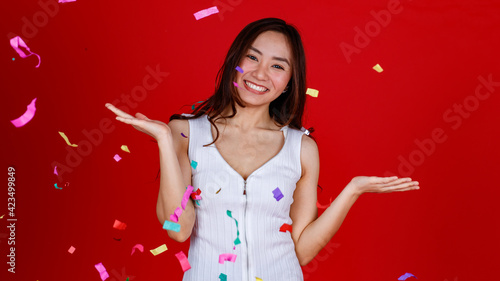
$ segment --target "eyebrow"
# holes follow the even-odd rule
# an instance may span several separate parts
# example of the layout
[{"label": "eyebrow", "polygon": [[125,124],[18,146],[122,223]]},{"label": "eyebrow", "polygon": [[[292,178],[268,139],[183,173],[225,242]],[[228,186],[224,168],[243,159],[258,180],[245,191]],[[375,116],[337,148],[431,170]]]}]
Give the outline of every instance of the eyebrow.
[{"label": "eyebrow", "polygon": [[[288,60],[288,59],[280,57],[278,57],[274,56],[273,58],[272,56],[272,59],[284,62],[287,63],[290,67],[290,64]],[[260,55],[262,55],[262,52],[255,48],[256,47],[251,46],[248,48],[254,51]]]}]

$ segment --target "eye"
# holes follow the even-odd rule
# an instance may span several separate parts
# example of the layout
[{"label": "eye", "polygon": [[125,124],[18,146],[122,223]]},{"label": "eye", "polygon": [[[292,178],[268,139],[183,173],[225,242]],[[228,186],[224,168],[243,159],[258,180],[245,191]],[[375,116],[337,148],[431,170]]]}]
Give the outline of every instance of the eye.
[{"label": "eye", "polygon": [[252,60],[256,60],[258,59],[254,56],[252,55],[248,55],[246,56]]},{"label": "eye", "polygon": [[278,65],[274,65],[271,67],[279,69],[284,70],[284,68],[282,66]]}]

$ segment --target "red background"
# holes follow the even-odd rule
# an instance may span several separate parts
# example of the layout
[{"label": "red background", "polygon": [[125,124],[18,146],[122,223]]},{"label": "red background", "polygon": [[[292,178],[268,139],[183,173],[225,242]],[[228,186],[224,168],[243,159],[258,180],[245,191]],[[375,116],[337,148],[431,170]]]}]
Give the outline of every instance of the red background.
[{"label": "red background", "polygon": [[[7,214],[0,222],[0,280],[101,280],[94,264],[102,262],[113,280],[179,280],[183,273],[174,255],[182,249],[187,255],[188,243],[179,244],[170,239],[157,220],[155,211],[159,180],[155,181],[159,166],[157,145],[147,136],[116,120],[103,105],[130,94],[148,73],[146,67],[158,68],[169,75],[129,112],[144,112],[149,118],[167,121],[172,113],[189,112],[192,104],[212,95],[216,73],[233,39],[247,23],[265,17],[280,17],[297,26],[302,35],[307,57],[308,87],[320,90],[317,98],[308,96],[304,127],[314,127],[321,159],[319,203],[325,204],[339,193],[352,177],[359,175],[385,175],[388,171],[420,181],[421,190],[403,193],[363,195],[354,205],[340,230],[319,257],[303,269],[306,280],[395,280],[407,271],[422,280],[495,280],[500,259],[498,193],[500,117],[498,113],[500,86],[493,87],[489,97],[474,104],[474,95],[480,76],[500,82],[500,4],[496,1],[454,1],[403,0],[385,27],[372,27],[370,41],[347,59],[339,46],[343,42],[355,46],[356,26],[362,30],[375,18],[371,13],[387,9],[388,0],[346,2],[342,1],[242,0],[198,1],[100,1],[90,0],[56,4],[60,10],[44,19],[38,1],[2,1],[0,34],[2,95],[0,124],[2,133],[1,158],[4,187],[0,191],[0,216],[7,213],[7,166],[16,168],[16,274],[7,272]],[[83,130],[99,130],[99,121],[113,119],[113,129],[73,168],[66,161],[68,151],[78,151],[66,145],[57,131],[65,132],[73,144],[86,140]],[[12,34],[20,35],[42,60],[38,69],[35,55],[23,59],[8,45]],[[429,139],[436,128],[442,128],[446,139],[425,156],[414,141]],[[15,128],[9,121],[19,117],[35,97],[37,110],[34,118],[22,128]],[[221,13],[196,21],[192,13],[218,5]],[[397,167],[412,156],[414,171],[404,174]],[[148,251],[165,243],[169,250],[155,257]],[[467,117],[452,112],[454,104],[463,105],[465,99]],[[127,228],[121,231],[111,228],[115,219],[127,223]],[[38,15],[36,30],[23,29],[26,20],[34,24],[33,15]],[[67,165],[68,170],[59,170],[60,178],[53,174],[53,164]],[[143,244],[146,250],[130,256],[132,245]],[[371,68],[378,63],[385,69],[379,74]],[[130,155],[119,149],[124,143],[131,149]],[[71,184],[60,190],[54,188],[54,182],[61,186],[66,182]],[[123,158],[119,163],[112,159],[117,153]],[[67,252],[71,245],[77,248],[73,255]],[[486,96],[486,87],[479,90]]]}]

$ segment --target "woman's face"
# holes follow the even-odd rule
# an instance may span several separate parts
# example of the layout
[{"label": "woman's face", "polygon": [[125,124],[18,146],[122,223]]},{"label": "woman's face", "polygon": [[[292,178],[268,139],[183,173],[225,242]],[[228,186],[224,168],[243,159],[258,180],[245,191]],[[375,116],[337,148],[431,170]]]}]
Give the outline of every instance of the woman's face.
[{"label": "woman's face", "polygon": [[237,72],[236,79],[238,86],[237,90],[242,100],[248,105],[260,105],[267,104],[271,102],[281,95],[292,76],[292,51],[285,36],[281,33],[273,31],[267,31],[260,34],[251,45],[240,61],[239,66],[243,71],[243,73]]}]

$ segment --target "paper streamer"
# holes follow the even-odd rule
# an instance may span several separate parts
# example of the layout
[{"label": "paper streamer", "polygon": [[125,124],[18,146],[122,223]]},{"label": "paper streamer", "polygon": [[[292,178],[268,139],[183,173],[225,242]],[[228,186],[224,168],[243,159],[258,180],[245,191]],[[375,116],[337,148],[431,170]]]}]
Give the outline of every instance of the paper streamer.
[{"label": "paper streamer", "polygon": [[[24,41],[18,36],[17,36],[10,39],[10,44],[15,51],[19,54],[21,58],[25,58],[31,56],[31,55],[35,55],[37,56],[39,61],[38,63],[39,64],[34,67],[38,68],[40,66],[41,60],[40,56],[38,54],[31,52],[31,51]],[[23,50],[20,49],[19,46],[24,47],[29,53],[29,55],[26,55]]]},{"label": "paper streamer", "polygon": [[181,225],[177,223],[168,221],[169,220],[165,220],[164,224],[163,225],[163,229],[175,231],[173,232],[179,232],[181,227]]},{"label": "paper streamer", "polygon": [[198,164],[196,161],[192,160],[191,165],[195,170]]},{"label": "paper streamer", "polygon": [[220,281],[227,281],[227,275],[222,273],[219,275],[219,277]]},{"label": "paper streamer", "polygon": [[31,120],[34,116],[36,111],[35,104],[37,98],[36,98],[31,101],[31,102],[27,107],[27,109],[24,114],[18,118],[10,121],[16,127],[21,127],[23,126]]},{"label": "paper streamer", "polygon": [[117,154],[116,153],[114,157],[113,157],[116,162],[119,162],[122,158]]},{"label": "paper streamer", "polygon": [[151,253],[155,256],[164,252],[167,250],[168,250],[166,244],[164,244],[154,249],[150,250]]},{"label": "paper streamer", "polygon": [[374,67],[373,65],[373,69],[377,71],[379,73],[383,72],[383,71],[382,67],[378,64],[377,63]]},{"label": "paper streamer", "polygon": [[138,249],[140,252],[144,252],[144,246],[141,244],[137,244],[133,246],[132,249],[132,250],[131,254],[132,256],[135,251],[135,249]]},{"label": "paper streamer", "polygon": [[244,72],[241,67],[237,66],[235,69],[239,72],[243,74]]},{"label": "paper streamer", "polygon": [[109,274],[107,272],[105,268],[102,264],[103,263],[100,263],[95,265],[96,268],[100,274],[102,280],[104,281],[105,279],[109,278]]},{"label": "paper streamer", "polygon": [[225,253],[220,255],[219,256],[219,262],[220,264],[224,264],[225,261],[235,262],[237,256],[235,254]]},{"label": "paper streamer", "polygon": [[211,15],[214,14],[219,13],[219,12],[216,6],[213,6],[213,7],[202,10],[197,12],[193,14],[196,20],[198,20]]},{"label": "paper streamer", "polygon": [[404,274],[397,279],[400,280],[406,280],[408,278],[413,277],[417,279],[419,279],[412,274],[410,273],[406,273]]},{"label": "paper streamer", "polygon": [[278,186],[277,188],[272,191],[274,197],[277,201],[281,200],[284,196]]},{"label": "paper streamer", "polygon": [[126,226],[126,224],[115,219],[113,226],[113,228],[120,230],[125,230]]},{"label": "paper streamer", "polygon": [[182,209],[178,207],[177,207],[175,211],[174,210],[174,214],[170,215],[170,218],[172,221],[177,223],[179,218],[182,213]]},{"label": "paper streamer", "polygon": [[235,245],[237,245],[241,243],[239,237],[239,232],[238,221],[234,218],[232,216],[232,212],[229,210],[227,210],[227,215],[231,218],[235,220],[237,231],[237,237],[234,242]]},{"label": "paper streamer", "polygon": [[288,224],[284,223],[280,228],[279,230],[280,232],[284,232],[289,231],[291,234],[292,232],[292,226]]},{"label": "paper streamer", "polygon": [[311,96],[314,97],[318,97],[319,91],[314,89],[308,88],[307,89],[306,94]]},{"label": "paper streamer", "polygon": [[182,209],[185,210],[187,203],[189,199],[190,195],[192,192],[194,188],[194,187],[190,185],[189,184],[183,196],[183,198],[181,204]]},{"label": "paper streamer", "polygon": [[126,152],[130,153],[130,150],[129,150],[127,145],[123,145],[121,146],[121,150],[122,150]]},{"label": "paper streamer", "polygon": [[58,132],[68,145],[73,147],[77,147],[79,146],[75,144],[71,144],[68,138],[65,134],[64,132]]},{"label": "paper streamer", "polygon": [[186,256],[183,252],[184,251],[181,251],[175,254],[175,255],[179,261],[180,264],[183,271],[184,272],[190,269],[191,267],[188,260]]},{"label": "paper streamer", "polygon": [[70,253],[73,254],[76,248],[72,246],[68,249],[69,254]]}]

